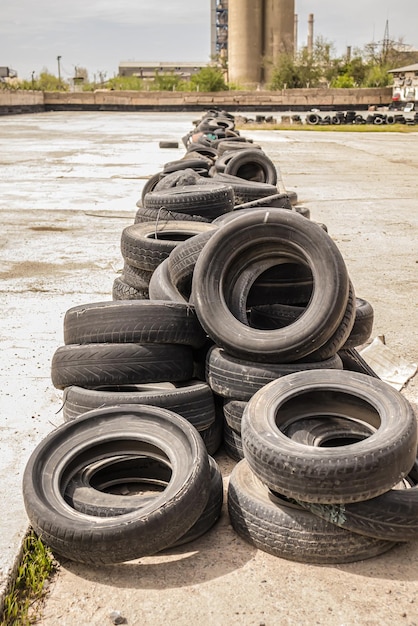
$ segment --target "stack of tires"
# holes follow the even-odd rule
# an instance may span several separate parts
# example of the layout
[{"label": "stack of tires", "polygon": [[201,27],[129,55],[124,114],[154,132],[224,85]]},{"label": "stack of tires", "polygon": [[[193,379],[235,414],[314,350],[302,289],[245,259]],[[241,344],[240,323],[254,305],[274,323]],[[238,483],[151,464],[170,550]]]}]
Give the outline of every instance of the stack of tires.
[{"label": "stack of tires", "polygon": [[54,387],[64,390],[63,409],[65,423],[49,435],[34,452],[25,470],[23,489],[26,509],[33,528],[57,554],[86,563],[110,563],[133,559],[194,540],[209,530],[220,516],[223,500],[222,474],[212,456],[220,446],[222,437],[222,422],[216,415],[213,394],[206,383],[193,378],[194,364],[193,353],[204,344],[206,337],[192,308],[178,302],[128,301],[85,304],[68,309],[64,319],[64,344],[53,355],[51,373]]},{"label": "stack of tires", "polygon": [[[247,162],[233,174],[224,172],[234,158],[232,154],[223,172],[213,170],[222,141],[245,143],[233,129],[230,116],[206,116],[185,142],[198,155],[188,159],[196,169],[170,166],[157,181],[167,187],[146,192],[134,224],[122,232],[121,242],[124,270],[113,286],[113,301],[85,304],[68,309],[64,318],[64,343],[53,354],[51,376],[55,388],[62,389],[64,422],[35,449],[25,470],[23,485],[25,506],[33,528],[57,554],[88,563],[112,563],[136,558],[196,539],[212,527],[220,515],[223,501],[222,476],[213,457],[223,442],[226,453],[237,462],[230,479],[227,504],[232,525],[243,538],[272,554],[305,562],[330,563],[358,560],[382,553],[398,541],[418,538],[418,499],[415,505],[418,472],[414,472],[417,438],[415,418],[407,402],[368,370],[355,348],[369,339],[374,313],[368,302],[356,297],[343,258],[325,228],[291,209],[288,195],[277,193],[274,180],[246,180],[234,174],[257,176],[266,165],[265,158]],[[262,154],[259,147],[225,150],[235,155]],[[393,529],[398,504],[402,511]],[[388,491],[398,482],[404,490]],[[186,179],[194,184],[176,184]]]},{"label": "stack of tires", "polygon": [[356,313],[354,292],[341,254],[329,235],[318,225],[290,211],[273,208],[241,213],[214,232],[198,257],[193,273],[191,298],[201,324],[215,345],[209,351],[206,363],[206,378],[214,393],[223,398],[225,415],[224,440],[227,451],[235,459],[242,458],[240,420],[245,404],[257,390],[272,380],[298,371],[344,368],[338,353],[347,342],[354,326]]},{"label": "stack of tires", "polygon": [[[259,146],[241,136],[235,128],[235,121],[232,115],[225,112],[210,111],[195,123],[195,129],[182,139],[187,150],[182,158],[165,164],[162,170],[151,176],[144,186],[132,226],[125,228],[121,236],[121,252],[124,263],[121,274],[114,279],[112,293],[113,300],[136,299],[147,299],[149,295],[149,285],[153,273],[179,241],[205,231],[205,224],[210,223],[233,211],[268,206],[291,209],[298,199],[294,192],[289,194],[285,189],[278,168]],[[305,217],[309,217],[309,211],[304,207],[297,208]],[[166,268],[161,268],[159,274],[166,274]],[[161,279],[157,276],[156,283]]]},{"label": "stack of tires", "polygon": [[384,383],[366,375],[347,371],[323,370],[296,373],[274,381],[259,390],[248,402],[242,420],[242,434],[244,457],[233,469],[228,486],[228,509],[232,525],[242,538],[266,552],[291,560],[315,563],[342,563],[366,559],[385,552],[398,542],[418,539],[417,458],[417,422],[412,408],[399,392]]}]

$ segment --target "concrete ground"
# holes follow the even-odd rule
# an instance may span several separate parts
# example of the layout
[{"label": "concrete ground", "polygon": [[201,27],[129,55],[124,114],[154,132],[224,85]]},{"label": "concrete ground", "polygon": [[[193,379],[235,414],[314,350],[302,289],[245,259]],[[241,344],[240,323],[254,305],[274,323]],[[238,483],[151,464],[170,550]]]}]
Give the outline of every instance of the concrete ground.
[{"label": "concrete ground", "polygon": [[[0,118],[0,256],[1,340],[0,448],[0,497],[3,512],[0,519],[0,590],[3,595],[28,525],[21,495],[21,475],[31,452],[44,435],[62,422],[61,394],[50,382],[50,360],[56,348],[63,343],[62,322],[65,311],[74,304],[111,299],[112,282],[122,266],[119,246],[121,230],[132,222],[145,177],[185,153],[180,138],[192,128],[193,114],[96,113],[53,113]],[[88,624],[94,626],[111,624],[111,611],[119,611],[131,626],[186,624],[262,626],[313,624],[336,626],[418,625],[418,542],[400,544],[383,556],[348,565],[320,566],[295,563],[270,556],[245,543],[232,531],[226,510],[217,524],[203,539],[168,553],[114,566],[93,568],[63,560],[47,597],[41,622],[45,626]],[[357,294],[372,303],[375,313],[373,336],[384,335],[389,348],[412,363],[418,360],[417,290],[418,258],[418,147],[417,134],[242,131],[257,141],[280,168],[286,187],[297,191],[300,202],[311,209],[312,219],[325,223],[343,255]],[[416,375],[402,391],[417,410],[418,386]],[[221,452],[217,456],[226,484],[233,463]],[[179,140],[179,148],[166,150],[157,147],[160,140]]]}]

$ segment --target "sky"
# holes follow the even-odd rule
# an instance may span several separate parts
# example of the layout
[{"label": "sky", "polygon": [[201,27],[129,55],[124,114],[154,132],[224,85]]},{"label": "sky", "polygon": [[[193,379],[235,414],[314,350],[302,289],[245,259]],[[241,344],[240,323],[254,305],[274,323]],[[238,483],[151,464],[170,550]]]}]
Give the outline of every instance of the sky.
[{"label": "sky", "polygon": [[[0,0],[0,66],[8,66],[17,71],[20,78],[30,79],[33,71],[35,76],[45,69],[58,76],[58,55],[61,75],[65,80],[74,76],[75,68],[82,67],[88,70],[90,80],[99,79],[99,75],[109,78],[117,75],[120,61],[190,61],[203,64],[210,62],[211,48],[211,0]],[[418,47],[418,0],[352,0],[348,2],[340,0],[295,0],[295,9],[299,20],[298,47],[306,45],[308,14],[314,13],[314,38],[321,36],[327,41],[333,43],[336,55],[344,53],[349,44],[354,48],[383,39],[387,20],[390,38]]]}]

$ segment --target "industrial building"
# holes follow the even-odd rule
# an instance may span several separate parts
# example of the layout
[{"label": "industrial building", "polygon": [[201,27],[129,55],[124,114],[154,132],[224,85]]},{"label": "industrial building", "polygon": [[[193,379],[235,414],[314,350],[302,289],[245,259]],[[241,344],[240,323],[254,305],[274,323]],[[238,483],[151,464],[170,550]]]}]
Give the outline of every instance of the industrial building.
[{"label": "industrial building", "polygon": [[[273,69],[281,54],[294,54],[297,46],[297,17],[295,13],[295,0],[211,0],[211,59],[219,61],[223,66],[228,66],[228,81],[244,88],[253,88],[267,83],[271,80]],[[119,76],[137,76],[146,80],[153,80],[156,74],[171,73],[187,79],[206,65],[187,62],[156,63],[131,61],[119,63]],[[308,50],[312,50],[313,42],[313,15],[311,14],[308,21]]]},{"label": "industrial building", "polygon": [[[228,60],[228,81],[244,87],[253,87],[268,82],[271,78],[273,67],[282,53],[294,54],[297,35],[297,19],[295,15],[295,0],[211,0],[212,30],[211,47],[212,57],[219,57],[226,56]],[[312,27],[309,33],[313,32],[313,16],[310,16]]]},{"label": "industrial building", "polygon": [[393,75],[394,79],[392,100],[395,102],[405,103],[409,102],[414,103],[418,103],[418,63],[402,67],[396,68],[390,71]]},{"label": "industrial building", "polygon": [[189,80],[191,76],[207,66],[207,64],[197,64],[193,62],[120,62],[119,65],[118,72],[119,76],[135,76],[145,80],[154,80],[156,75],[169,74],[173,74],[180,77],[185,80]]}]

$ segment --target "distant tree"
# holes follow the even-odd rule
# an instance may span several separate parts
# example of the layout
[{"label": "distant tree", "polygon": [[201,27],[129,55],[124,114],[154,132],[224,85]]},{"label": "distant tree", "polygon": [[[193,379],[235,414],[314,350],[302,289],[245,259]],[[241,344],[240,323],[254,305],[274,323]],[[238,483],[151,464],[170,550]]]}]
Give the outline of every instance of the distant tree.
[{"label": "distant tree", "polygon": [[116,76],[106,81],[106,88],[114,90],[125,90],[140,91],[144,89],[144,81],[140,78],[136,76]]},{"label": "distant tree", "polygon": [[169,73],[162,73],[156,72],[153,81],[149,83],[150,90],[157,91],[174,91],[179,90],[181,85],[182,81],[181,77],[177,75],[173,72]]},{"label": "distant tree", "polygon": [[191,88],[194,90],[198,90],[204,92],[215,92],[228,90],[228,86],[225,82],[224,75],[222,68],[210,66],[207,66],[202,68],[195,74],[191,76],[190,80]]}]

